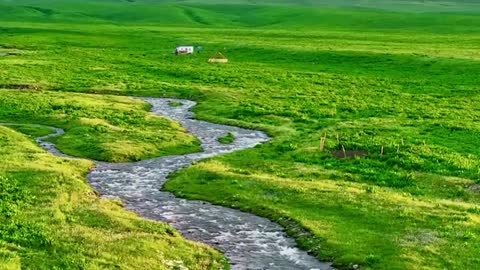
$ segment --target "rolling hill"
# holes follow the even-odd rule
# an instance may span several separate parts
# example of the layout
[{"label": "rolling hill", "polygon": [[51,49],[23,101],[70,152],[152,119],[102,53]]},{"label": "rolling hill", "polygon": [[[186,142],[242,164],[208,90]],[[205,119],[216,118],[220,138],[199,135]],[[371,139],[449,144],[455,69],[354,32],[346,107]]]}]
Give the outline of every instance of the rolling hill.
[{"label": "rolling hill", "polygon": [[[41,1],[33,1],[23,0],[14,2],[1,0],[0,19],[6,21],[58,22],[136,24],[159,24],[164,26],[171,25],[198,27],[221,27],[292,28],[304,28],[313,29],[317,27],[350,27],[354,26],[373,29],[391,29],[395,30],[425,27],[435,25],[439,28],[471,26],[476,29],[478,25],[478,11],[480,11],[480,4],[473,1],[433,1],[387,0],[357,1],[352,0],[336,1],[204,1],[197,0],[187,1],[115,1],[111,0],[91,1],[78,1],[74,0],[64,1],[55,0]],[[405,13],[411,13],[406,20]]]}]

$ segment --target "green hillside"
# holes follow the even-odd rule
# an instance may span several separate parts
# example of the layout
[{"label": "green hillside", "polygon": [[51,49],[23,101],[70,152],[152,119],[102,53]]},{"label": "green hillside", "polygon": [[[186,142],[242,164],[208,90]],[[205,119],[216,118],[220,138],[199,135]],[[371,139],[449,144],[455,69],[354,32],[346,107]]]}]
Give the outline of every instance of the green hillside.
[{"label": "green hillside", "polygon": [[[480,109],[480,2],[464,0],[277,1],[215,0],[155,1],[0,0],[0,122],[47,124],[65,128],[66,136],[55,140],[61,150],[77,156],[112,161],[130,161],[165,155],[198,151],[198,143],[176,124],[161,118],[148,118],[146,104],[117,96],[179,97],[198,101],[197,116],[204,120],[263,130],[270,134],[273,141],[260,147],[201,162],[174,175],[165,188],[181,197],[204,200],[264,216],[282,224],[304,249],[342,269],[360,265],[362,269],[450,269],[473,270],[480,266],[480,170]],[[94,269],[117,266],[127,269],[169,269],[168,262],[180,260],[191,269],[218,269],[223,261],[221,255],[209,248],[185,241],[167,225],[145,222],[121,209],[116,202],[99,200],[83,180],[90,162],[67,161],[52,157],[33,144],[31,135],[47,131],[41,130],[0,128],[1,143],[0,188],[0,221],[16,220],[13,226],[0,225],[0,269],[29,268],[35,261],[40,269]],[[192,56],[176,57],[171,52],[179,44],[203,45],[204,52]],[[230,59],[227,65],[210,65],[206,60],[220,50]],[[17,208],[14,220],[1,209]],[[11,233],[21,226],[26,237]],[[21,194],[20,199],[7,196],[12,190]],[[346,158],[347,153],[360,153],[362,157]]]},{"label": "green hillside", "polygon": [[[31,1],[25,0],[10,2],[1,0],[0,19],[4,21],[60,22],[129,24],[172,25],[196,27],[208,27],[223,28],[227,27],[284,28],[300,28],[312,30],[319,27],[339,28],[380,29],[404,30],[415,29],[429,31],[435,30],[447,31],[454,27],[458,30],[468,26],[472,30],[478,30],[479,24],[478,13],[480,9],[480,3],[465,1],[456,2],[432,1],[361,1],[346,0],[342,1],[283,1],[278,5],[273,5],[274,1],[258,1],[254,4],[250,1],[221,1],[217,3],[209,1],[115,1],[63,1],[57,0]],[[399,13],[404,10],[409,13]]]}]

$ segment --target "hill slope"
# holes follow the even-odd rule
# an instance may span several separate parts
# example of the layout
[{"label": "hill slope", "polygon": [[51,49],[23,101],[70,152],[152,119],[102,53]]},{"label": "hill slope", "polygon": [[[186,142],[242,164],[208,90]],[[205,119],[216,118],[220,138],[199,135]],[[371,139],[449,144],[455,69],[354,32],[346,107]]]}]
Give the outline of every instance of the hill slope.
[{"label": "hill slope", "polygon": [[[305,28],[312,29],[316,27],[366,27],[376,29],[404,29],[424,27],[434,25],[440,27],[457,27],[470,26],[477,29],[479,23],[480,3],[468,1],[428,1],[390,0],[356,1],[352,0],[336,1],[263,1],[220,1],[214,2],[197,0],[185,1],[150,1],[146,0],[132,1],[80,1],[74,0],[68,1],[52,0],[38,1],[24,0],[12,2],[0,0],[0,21],[64,22],[134,24],[146,24],[179,25],[197,27],[244,27]],[[404,13],[396,13],[400,11],[413,13],[418,15],[410,15],[407,20]],[[436,14],[442,12],[441,17]]]}]

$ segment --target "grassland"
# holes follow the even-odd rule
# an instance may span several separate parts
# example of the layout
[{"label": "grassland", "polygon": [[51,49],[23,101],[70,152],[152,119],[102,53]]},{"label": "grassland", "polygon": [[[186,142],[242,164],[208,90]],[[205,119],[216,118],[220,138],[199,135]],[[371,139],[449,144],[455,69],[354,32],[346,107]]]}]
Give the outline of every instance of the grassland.
[{"label": "grassland", "polygon": [[[130,145],[155,144],[154,150],[143,151],[135,158],[123,154],[123,146],[115,154],[125,161],[168,153],[179,147],[183,151],[195,151],[195,142],[185,135],[164,153],[164,137],[143,136],[161,129],[169,136],[183,133],[179,127],[162,119],[145,120],[146,108],[144,104],[120,98],[92,96],[79,93],[189,98],[200,102],[195,111],[200,119],[266,130],[273,138],[272,142],[257,148],[200,163],[175,175],[165,188],[181,196],[210,201],[266,216],[283,224],[305,249],[346,269],[358,263],[365,269],[476,269],[480,263],[480,195],[470,187],[480,184],[479,94],[480,76],[480,9],[475,1],[450,1],[455,10],[437,1],[382,1],[382,11],[359,7],[331,5],[327,8],[316,6],[245,5],[241,0],[232,5],[206,5],[198,2],[187,4],[138,2],[130,5],[106,1],[82,4],[54,2],[48,7],[53,13],[28,8],[32,3],[3,4],[18,12],[1,13],[0,46],[16,56],[0,57],[0,85],[6,89],[20,85],[43,92],[0,92],[0,120],[36,123],[45,123],[67,128],[67,135],[57,141],[61,149],[80,156],[102,159],[101,153],[112,150],[117,139],[131,140]],[[131,134],[84,131],[85,126],[72,131],[81,117],[100,119],[115,127],[117,119],[124,119],[130,110],[137,112],[120,126],[132,130]],[[74,112],[83,115],[72,119],[62,119],[46,105],[64,100],[82,100]],[[206,51],[191,57],[176,57],[171,53],[177,44],[201,44]],[[208,57],[219,50],[229,58],[231,64],[219,66],[206,64]],[[102,147],[102,151],[88,152],[82,147],[71,148],[85,132],[95,138],[87,142],[91,148]],[[367,153],[367,157],[347,159],[334,154],[342,150]],[[42,108],[38,114],[21,109],[22,100]],[[106,106],[89,106],[104,101]]]},{"label": "grassland", "polygon": [[235,141],[235,137],[233,133],[229,133],[223,137],[221,137],[217,140],[221,143],[224,144],[230,144],[234,142]]},{"label": "grassland", "polygon": [[98,160],[118,162],[135,161],[164,155],[181,154],[200,150],[197,140],[186,132],[179,124],[160,117],[156,117],[148,113],[149,106],[143,102],[125,98],[110,96],[52,93],[7,91],[3,90],[0,96],[2,107],[0,111],[0,122],[9,123],[40,123],[66,129],[66,134],[53,140],[60,150],[66,154]]},{"label": "grassland", "polygon": [[[92,165],[90,161],[68,160],[53,157],[42,150],[28,137],[5,127],[0,127],[0,157],[2,161],[0,167],[0,269],[111,269],[115,268],[128,269],[174,269],[174,267],[185,266],[191,269],[218,269],[223,263],[221,255],[206,247],[186,241],[175,231],[166,225],[145,221],[123,210],[119,202],[100,200],[85,182],[85,176]],[[45,134],[46,130],[22,129],[32,135]]]}]

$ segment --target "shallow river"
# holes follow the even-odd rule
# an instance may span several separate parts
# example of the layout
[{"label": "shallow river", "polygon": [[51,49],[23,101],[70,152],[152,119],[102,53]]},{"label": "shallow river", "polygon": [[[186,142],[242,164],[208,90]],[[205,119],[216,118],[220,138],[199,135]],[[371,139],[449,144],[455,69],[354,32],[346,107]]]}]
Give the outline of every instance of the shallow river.
[{"label": "shallow river", "polygon": [[[269,137],[262,132],[221,125],[195,120],[190,109],[195,106],[194,102],[186,100],[147,98],[142,99],[152,105],[152,113],[180,122],[189,132],[201,141],[203,152],[178,156],[172,156],[131,163],[115,164],[96,161],[96,167],[88,176],[88,182],[105,198],[116,198],[122,200],[128,209],[145,218],[168,223],[182,233],[183,237],[212,246],[224,253],[231,263],[232,269],[237,270],[249,269],[256,270],[274,269],[279,270],[287,269],[312,270],[332,269],[328,263],[323,263],[295,247],[295,241],[287,236],[280,225],[263,218],[236,210],[207,203],[176,198],[173,194],[161,190],[169,175],[200,160],[253,147],[269,141]],[[46,138],[63,135],[63,129],[54,129],[57,133],[37,139],[38,143],[53,154],[64,157],[52,144],[44,141]],[[230,132],[235,135],[234,143],[226,145],[216,141]],[[175,107],[169,106],[169,102],[180,102],[183,106]]]}]

